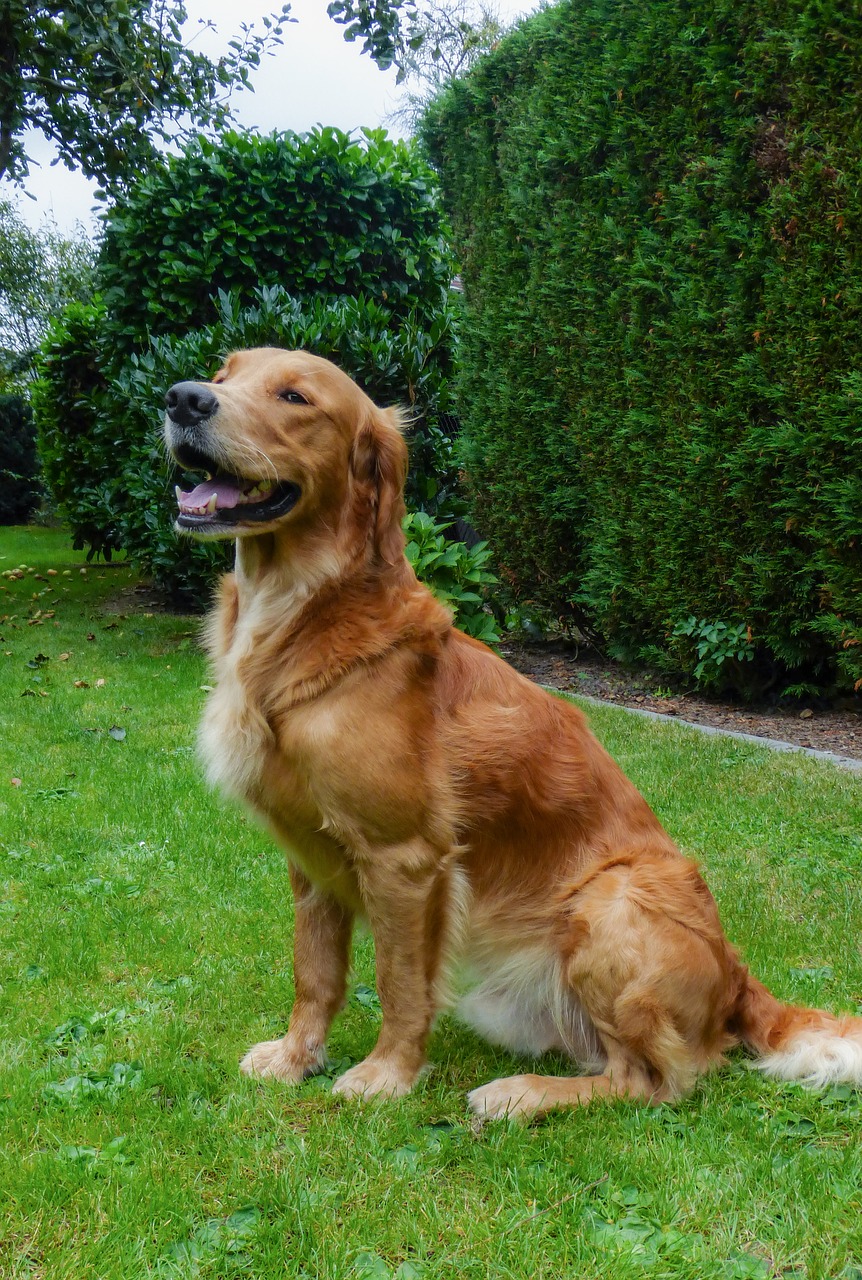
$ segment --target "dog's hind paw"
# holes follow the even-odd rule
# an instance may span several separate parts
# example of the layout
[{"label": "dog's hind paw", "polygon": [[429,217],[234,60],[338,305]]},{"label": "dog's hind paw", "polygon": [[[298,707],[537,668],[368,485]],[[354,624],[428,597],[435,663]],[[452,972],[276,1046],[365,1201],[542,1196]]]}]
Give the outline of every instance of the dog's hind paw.
[{"label": "dog's hind paw", "polygon": [[541,1077],[533,1075],[521,1075],[499,1079],[471,1091],[468,1096],[469,1107],[481,1121],[508,1118],[524,1119],[543,1109],[547,1091]]}]

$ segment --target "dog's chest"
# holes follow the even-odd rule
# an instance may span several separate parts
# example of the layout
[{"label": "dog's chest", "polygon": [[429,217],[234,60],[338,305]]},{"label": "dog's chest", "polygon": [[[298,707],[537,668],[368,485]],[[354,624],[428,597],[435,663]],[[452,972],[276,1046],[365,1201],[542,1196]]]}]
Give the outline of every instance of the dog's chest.
[{"label": "dog's chest", "polygon": [[216,686],[207,700],[199,730],[199,750],[209,781],[213,786],[238,799],[252,802],[266,776],[268,758],[271,754],[273,735],[262,700],[245,673],[256,648],[267,639],[262,629],[261,610],[252,607],[235,620],[230,631],[230,639],[216,659]]},{"label": "dog's chest", "polygon": [[201,752],[212,784],[253,806],[277,830],[280,841],[299,851],[319,847],[321,837],[349,857],[368,846],[397,844],[413,837],[430,808],[428,787],[420,756],[410,738],[410,719],[400,710],[391,685],[374,681],[362,667],[344,675],[332,687],[291,705],[256,696],[243,680],[243,664],[226,661],[220,665],[218,686],[210,695],[200,733]]}]

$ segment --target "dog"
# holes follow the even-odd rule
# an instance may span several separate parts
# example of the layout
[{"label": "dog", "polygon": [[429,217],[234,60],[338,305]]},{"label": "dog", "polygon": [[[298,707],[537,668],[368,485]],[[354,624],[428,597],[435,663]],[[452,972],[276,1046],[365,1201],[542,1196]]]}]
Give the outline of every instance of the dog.
[{"label": "dog", "polygon": [[526,1055],[558,1050],[582,1072],[561,1078],[529,1074],[494,1080],[468,1095],[479,1117],[534,1116],[608,1095],[656,1104],[680,1098],[735,1045],[746,1045],[767,1075],[823,1086],[836,1081],[862,1084],[862,1019],[783,1004],[750,974],[724,935],[715,903],[696,866],[681,854],[635,787],[594,738],[581,711],[523,678],[485,646],[455,629],[450,613],[416,577],[404,553],[403,494],[407,457],[399,411],[379,408],[334,364],[308,353],[265,348],[233,353],[211,382],[179,382],[166,393],[165,441],[176,462],[207,477],[191,491],[177,490],[176,530],[196,538],[236,540],[236,571],[222,579],[206,642],[217,680],[203,717],[199,744],[210,782],[249,806],[286,852],[296,909],[294,948],[295,998],[285,1036],[253,1045],[240,1064],[245,1074],[295,1083],[324,1067],[329,1026],[344,1001],[354,920],[364,920],[373,934],[382,1023],[375,1049],[336,1080],[332,1092],[345,1098],[404,1095],[420,1076],[435,1015],[447,1005],[456,970],[465,989],[456,1012],[491,1042]]}]

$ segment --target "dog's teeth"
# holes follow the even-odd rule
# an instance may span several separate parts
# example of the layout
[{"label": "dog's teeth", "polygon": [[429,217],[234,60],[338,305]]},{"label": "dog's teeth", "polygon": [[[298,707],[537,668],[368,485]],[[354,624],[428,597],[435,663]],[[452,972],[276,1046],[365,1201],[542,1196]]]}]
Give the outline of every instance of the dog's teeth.
[{"label": "dog's teeth", "polygon": [[212,514],[216,511],[217,505],[217,494],[213,493],[203,510],[208,514]]},{"label": "dog's teeth", "polygon": [[206,472],[205,471],[204,476],[206,482],[210,482],[212,480],[212,476],[210,472]]},{"label": "dog's teeth", "polygon": [[175,487],[175,492],[176,500],[179,506],[181,500],[183,491],[182,491],[180,486],[177,484]]}]

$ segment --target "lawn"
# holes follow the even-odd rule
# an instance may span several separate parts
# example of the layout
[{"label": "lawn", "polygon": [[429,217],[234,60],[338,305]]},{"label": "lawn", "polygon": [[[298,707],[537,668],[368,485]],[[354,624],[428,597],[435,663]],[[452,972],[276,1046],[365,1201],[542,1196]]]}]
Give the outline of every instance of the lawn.
[{"label": "lawn", "polygon": [[[761,1079],[740,1055],[675,1108],[601,1103],[530,1126],[472,1124],[464,1101],[469,1087],[529,1066],[483,1043],[444,1016],[430,1045],[433,1068],[407,1100],[361,1105],[336,1103],[324,1076],[293,1090],[243,1079],[236,1066],[247,1046],[284,1029],[291,998],[291,903],[284,859],[247,817],[206,791],[195,758],[194,737],[208,679],[195,619],[153,610],[125,566],[87,566],[58,530],[0,530],[0,681],[4,726],[0,741],[0,1127],[0,1278],[135,1280],[139,1277],[481,1278],[615,1280],[641,1275],[686,1280],[828,1277],[862,1280],[862,1095],[840,1088],[821,1096]],[[704,864],[730,934],[761,977],[785,998],[862,1011],[862,779],[824,764],[637,718],[617,709],[589,708],[594,727],[684,848]],[[352,994],[332,1037],[333,1073],[370,1050],[378,1023],[371,944],[358,940]]]}]

